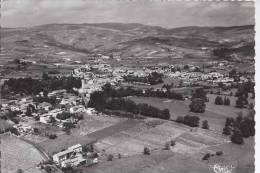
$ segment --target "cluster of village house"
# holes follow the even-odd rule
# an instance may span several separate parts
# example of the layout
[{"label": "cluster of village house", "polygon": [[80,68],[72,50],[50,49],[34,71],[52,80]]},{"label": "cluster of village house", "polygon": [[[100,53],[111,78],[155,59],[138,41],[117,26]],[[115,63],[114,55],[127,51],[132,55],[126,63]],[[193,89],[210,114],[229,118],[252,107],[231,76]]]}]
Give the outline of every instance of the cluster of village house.
[{"label": "cluster of village house", "polygon": [[[18,115],[21,119],[25,119],[27,109],[29,105],[31,105],[37,110],[34,112],[32,112],[32,117],[36,118],[37,117],[39,118],[39,122],[47,124],[51,123],[51,118],[54,118],[56,121],[56,125],[60,127],[63,127],[63,123],[68,122],[74,123],[77,122],[77,119],[73,117],[63,120],[57,118],[57,115],[62,113],[64,112],[68,112],[72,114],[79,113],[85,113],[92,114],[96,111],[92,108],[86,108],[82,103],[81,98],[82,97],[67,93],[66,90],[57,90],[48,94],[48,97],[52,97],[54,96],[59,100],[59,104],[55,106],[47,102],[38,103],[34,101],[32,97],[25,97],[21,99],[17,100],[13,100],[2,104],[1,111],[5,111],[9,110],[13,111],[20,112]],[[31,126],[21,122],[21,123],[14,125],[14,126],[22,136],[32,132],[32,128]]]},{"label": "cluster of village house", "polygon": [[[125,67],[116,67],[112,68],[110,65],[101,63],[102,64],[91,65],[87,64],[78,68],[74,69],[73,74],[76,77],[82,77],[82,87],[80,93],[86,94],[87,99],[93,91],[100,90],[103,85],[108,82],[112,85],[116,85],[121,84],[124,80],[124,76],[129,76],[143,77],[147,76],[153,72],[156,72],[162,74],[166,77],[179,79],[183,81],[183,86],[190,86],[199,82],[203,82],[209,86],[213,85],[217,85],[218,83],[222,83],[227,86],[231,85],[232,82],[234,82],[234,79],[229,77],[228,73],[224,74],[217,72],[196,72],[195,69],[202,69],[197,66],[188,64],[188,70],[172,71],[176,66],[165,64],[167,65],[161,65],[149,67],[144,67],[140,69],[131,68]],[[224,66],[228,66],[228,62],[224,61],[219,63],[215,62],[211,62],[210,65],[215,68],[220,68],[220,69]],[[240,82],[247,82],[248,78],[242,76],[240,78]],[[99,71],[98,75],[92,71]],[[177,66],[183,69],[183,65]]]}]

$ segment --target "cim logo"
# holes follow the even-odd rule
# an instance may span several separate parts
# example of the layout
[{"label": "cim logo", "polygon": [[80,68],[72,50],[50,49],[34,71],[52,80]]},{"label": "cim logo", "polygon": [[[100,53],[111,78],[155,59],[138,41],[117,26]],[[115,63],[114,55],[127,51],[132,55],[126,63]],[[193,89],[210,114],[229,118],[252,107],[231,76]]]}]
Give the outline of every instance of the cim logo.
[{"label": "cim logo", "polygon": [[235,167],[232,165],[225,165],[216,164],[209,166],[212,168],[210,169],[214,171],[214,173],[232,173],[232,172]]}]

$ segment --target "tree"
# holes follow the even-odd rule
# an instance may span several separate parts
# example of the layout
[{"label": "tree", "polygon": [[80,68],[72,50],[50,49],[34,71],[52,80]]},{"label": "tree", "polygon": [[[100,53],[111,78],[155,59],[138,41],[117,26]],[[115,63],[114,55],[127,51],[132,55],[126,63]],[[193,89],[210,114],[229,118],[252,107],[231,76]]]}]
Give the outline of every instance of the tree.
[{"label": "tree", "polygon": [[17,136],[21,135],[20,134],[18,130],[16,128],[12,127],[11,129],[10,127],[10,132],[16,135]]},{"label": "tree", "polygon": [[43,71],[42,78],[44,80],[48,80],[49,78],[48,73],[44,72]]},{"label": "tree", "polygon": [[224,100],[224,105],[229,106],[230,104],[230,99],[225,97]]},{"label": "tree", "polygon": [[53,125],[54,124],[56,123],[56,119],[52,116],[50,116],[49,121],[49,123]]},{"label": "tree", "polygon": [[43,91],[43,97],[46,98],[48,97],[48,91],[49,90],[45,89]]},{"label": "tree", "polygon": [[204,120],[202,124],[202,128],[205,129],[209,129],[208,121],[206,120]]},{"label": "tree", "polygon": [[205,111],[205,109],[206,105],[203,99],[198,98],[194,98],[196,99],[193,99],[190,105],[189,104],[190,110],[191,112],[200,113],[206,112]]},{"label": "tree", "polygon": [[32,115],[32,111],[30,107],[28,106],[27,106],[25,115],[29,117],[33,116]]},{"label": "tree", "polygon": [[144,149],[143,154],[146,155],[150,155],[150,149],[148,147],[144,147]]},{"label": "tree", "polygon": [[247,137],[254,136],[255,134],[255,121],[247,117],[245,117],[241,122],[239,126],[239,128],[243,137]]},{"label": "tree", "polygon": [[218,105],[223,105],[223,100],[221,96],[217,96],[215,99],[215,104]]},{"label": "tree", "polygon": [[68,112],[63,112],[58,114],[57,114],[56,118],[61,120],[65,120],[70,118],[74,115]]},{"label": "tree", "polygon": [[244,142],[241,132],[237,129],[235,131],[234,129],[233,136],[232,134],[231,139],[232,143],[239,144],[243,144]]},{"label": "tree", "polygon": [[239,99],[236,100],[236,107],[239,108],[244,108],[246,104],[247,106],[248,102],[246,98],[242,96],[241,96],[237,98]]},{"label": "tree", "polygon": [[232,118],[226,118],[225,126],[229,126],[233,125],[234,121],[234,119]]},{"label": "tree", "polygon": [[200,118],[196,116],[191,116],[187,115],[183,117],[185,118],[184,119],[183,124],[185,124],[191,127],[198,127],[199,125]]},{"label": "tree", "polygon": [[203,101],[206,102],[208,99],[206,95],[207,94],[204,90],[203,88],[199,88],[195,90],[195,92],[192,97],[191,100],[199,98]]},{"label": "tree", "polygon": [[236,69],[232,69],[229,73],[229,77],[232,78],[236,77],[237,76],[237,72]]},{"label": "tree", "polygon": [[92,93],[91,93],[89,102],[88,103],[88,107],[96,108],[96,110],[100,111],[104,109],[105,107],[106,102],[106,98],[103,92],[101,91],[96,91]]},{"label": "tree", "polygon": [[223,134],[228,136],[229,135],[231,135],[231,130],[229,126],[225,126],[223,129],[222,135]]}]

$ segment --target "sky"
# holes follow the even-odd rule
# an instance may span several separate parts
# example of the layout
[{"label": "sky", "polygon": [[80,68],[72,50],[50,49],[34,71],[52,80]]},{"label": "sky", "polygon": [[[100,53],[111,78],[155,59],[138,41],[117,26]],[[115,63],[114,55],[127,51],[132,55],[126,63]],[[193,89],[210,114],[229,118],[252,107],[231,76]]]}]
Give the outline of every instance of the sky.
[{"label": "sky", "polygon": [[104,23],[108,22],[131,23],[138,23],[159,26],[169,28],[188,26],[229,26],[254,24],[254,15],[255,11],[254,6],[254,2],[200,2],[164,0],[3,0],[1,11],[1,27],[27,27],[45,24],[56,23]]}]

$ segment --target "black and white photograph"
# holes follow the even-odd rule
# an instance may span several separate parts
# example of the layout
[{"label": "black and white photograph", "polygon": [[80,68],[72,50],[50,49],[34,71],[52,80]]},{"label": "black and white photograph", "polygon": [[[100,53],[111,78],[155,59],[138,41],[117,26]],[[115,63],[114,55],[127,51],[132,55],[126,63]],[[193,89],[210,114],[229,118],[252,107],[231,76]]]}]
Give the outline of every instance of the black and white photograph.
[{"label": "black and white photograph", "polygon": [[96,0],[1,0],[0,17],[0,173],[255,173],[255,169],[256,117],[255,103],[256,93],[255,63],[256,47],[256,1],[249,0]]}]

